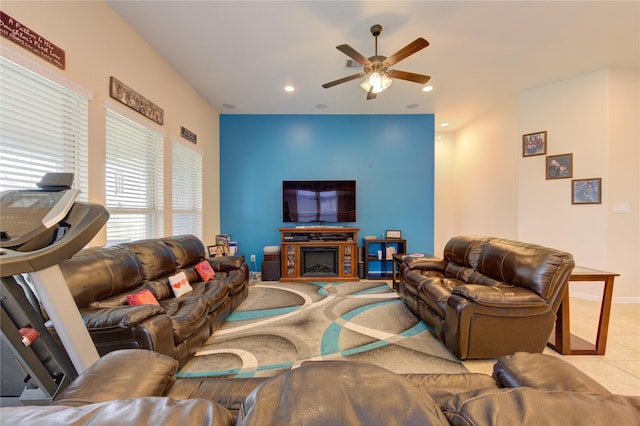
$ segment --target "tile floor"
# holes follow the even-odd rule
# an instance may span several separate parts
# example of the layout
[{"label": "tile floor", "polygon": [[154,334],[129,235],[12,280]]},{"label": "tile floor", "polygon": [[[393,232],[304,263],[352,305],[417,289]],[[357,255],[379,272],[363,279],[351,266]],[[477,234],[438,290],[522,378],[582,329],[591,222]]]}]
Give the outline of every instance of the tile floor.
[{"label": "tile floor", "polygon": [[[575,366],[601,384],[614,394],[633,395],[640,396],[640,304],[612,304],[610,322],[605,356],[578,356],[574,355],[564,356],[547,347],[544,352],[559,357]],[[570,320],[572,333],[590,342],[595,342],[600,303],[571,297],[570,304],[571,319]],[[491,374],[495,360],[474,360],[462,362],[466,368],[473,372]]]}]

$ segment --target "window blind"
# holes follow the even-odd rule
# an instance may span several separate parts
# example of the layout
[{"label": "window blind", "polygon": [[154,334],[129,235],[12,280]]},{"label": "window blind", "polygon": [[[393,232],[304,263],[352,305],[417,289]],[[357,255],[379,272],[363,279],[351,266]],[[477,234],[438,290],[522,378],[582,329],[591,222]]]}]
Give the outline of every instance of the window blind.
[{"label": "window blind", "polygon": [[197,235],[202,241],[202,154],[174,140],[172,146],[172,235],[190,234]]},{"label": "window blind", "polygon": [[21,189],[33,189],[46,172],[74,172],[73,187],[82,191],[78,199],[86,201],[88,196],[88,98],[43,77],[1,56],[0,59],[0,190]]},{"label": "window blind", "polygon": [[163,136],[108,109],[106,113],[106,205],[111,215],[107,225],[107,241],[108,245],[134,240],[148,238],[158,238],[164,236],[163,217]]}]

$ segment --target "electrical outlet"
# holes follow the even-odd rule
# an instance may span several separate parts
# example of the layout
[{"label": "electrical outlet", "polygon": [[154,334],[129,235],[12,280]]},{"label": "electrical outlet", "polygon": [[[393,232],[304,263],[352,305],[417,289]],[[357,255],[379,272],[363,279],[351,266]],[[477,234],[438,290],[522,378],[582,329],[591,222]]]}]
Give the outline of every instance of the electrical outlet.
[{"label": "electrical outlet", "polygon": [[250,254],[250,260],[251,262],[255,262],[256,261],[256,257],[253,253],[251,256]]}]

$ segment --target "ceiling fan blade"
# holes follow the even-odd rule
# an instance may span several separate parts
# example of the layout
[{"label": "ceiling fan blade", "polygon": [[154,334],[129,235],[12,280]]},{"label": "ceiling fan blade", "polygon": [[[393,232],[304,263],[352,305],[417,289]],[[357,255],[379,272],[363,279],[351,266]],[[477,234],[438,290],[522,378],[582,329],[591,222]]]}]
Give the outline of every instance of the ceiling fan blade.
[{"label": "ceiling fan blade", "polygon": [[369,66],[373,64],[364,56],[347,44],[343,44],[336,47],[339,50],[359,63],[364,66]]},{"label": "ceiling fan blade", "polygon": [[430,76],[403,71],[393,70],[389,70],[388,74],[390,78],[396,78],[422,84],[426,84],[430,80]]},{"label": "ceiling fan blade", "polygon": [[377,95],[377,94],[373,92],[373,87],[371,87],[367,93],[366,101],[367,100],[371,100],[376,99]]},{"label": "ceiling fan blade", "polygon": [[418,38],[387,58],[384,62],[389,66],[393,65],[399,62],[409,56],[428,46],[429,42],[423,38]]},{"label": "ceiling fan blade", "polygon": [[322,87],[326,89],[334,86],[362,77],[366,76],[366,72],[362,72],[357,74],[356,74],[345,77],[323,84]]}]

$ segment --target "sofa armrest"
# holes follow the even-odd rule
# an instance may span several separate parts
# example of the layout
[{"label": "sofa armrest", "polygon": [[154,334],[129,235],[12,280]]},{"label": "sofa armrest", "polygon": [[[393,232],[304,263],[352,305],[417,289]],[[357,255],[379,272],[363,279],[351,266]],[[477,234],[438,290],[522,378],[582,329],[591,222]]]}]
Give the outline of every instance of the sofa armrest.
[{"label": "sofa armrest", "polygon": [[161,306],[151,305],[140,305],[136,306],[124,305],[110,308],[93,308],[83,309],[81,313],[84,323],[88,329],[112,327],[132,327],[153,316],[162,314],[166,311]]},{"label": "sofa armrest", "polygon": [[451,292],[480,305],[496,307],[529,307],[546,306],[546,301],[536,293],[525,288],[508,286],[492,286],[477,284],[465,284],[457,287]]},{"label": "sofa armrest", "polygon": [[493,378],[503,387],[529,387],[541,390],[554,391],[564,391],[607,395],[611,394],[608,390],[577,368],[561,359],[551,355],[535,353],[517,352],[517,353],[500,358],[493,368]]},{"label": "sofa armrest", "polygon": [[403,262],[406,266],[406,269],[430,270],[439,272],[444,273],[446,262],[442,259],[434,257],[430,257],[426,256],[417,258],[408,256],[404,258]]},{"label": "sofa armrest", "polygon": [[178,367],[178,361],[168,356],[142,349],[125,349],[111,352],[105,355],[84,371],[65,388],[54,400],[54,404],[67,405],[78,405],[130,398],[137,398],[151,396],[162,396],[176,380],[175,374]]},{"label": "sofa armrest", "polygon": [[217,272],[226,272],[234,270],[240,269],[244,262],[244,256],[224,256],[220,257],[210,258],[209,261],[213,268]]}]

